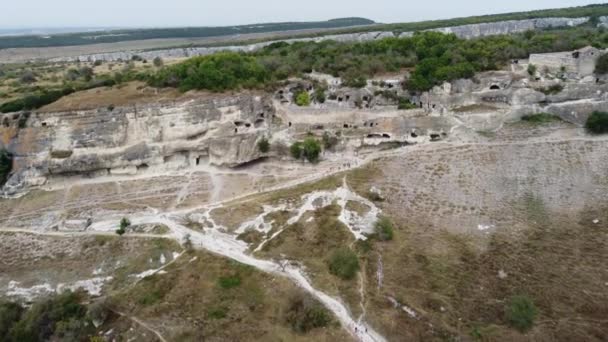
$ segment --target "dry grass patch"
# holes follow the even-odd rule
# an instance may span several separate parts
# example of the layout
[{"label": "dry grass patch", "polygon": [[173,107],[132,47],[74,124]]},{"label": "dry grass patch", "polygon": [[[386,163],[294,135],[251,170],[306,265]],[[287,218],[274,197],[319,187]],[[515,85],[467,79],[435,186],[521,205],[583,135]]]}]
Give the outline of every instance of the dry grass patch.
[{"label": "dry grass patch", "polygon": [[286,279],[262,273],[248,266],[203,252],[189,252],[186,256],[166,269],[168,273],[149,277],[138,283],[135,287],[113,297],[112,301],[116,307],[138,317],[162,332],[163,336],[168,340],[190,341],[213,340],[241,341],[262,340],[287,340],[294,341],[317,340],[322,341],[350,339],[332,317],[332,323],[322,327],[309,329],[305,331],[295,331],[288,319],[291,306],[289,299],[295,296],[302,296],[308,300],[308,295],[302,293]]}]

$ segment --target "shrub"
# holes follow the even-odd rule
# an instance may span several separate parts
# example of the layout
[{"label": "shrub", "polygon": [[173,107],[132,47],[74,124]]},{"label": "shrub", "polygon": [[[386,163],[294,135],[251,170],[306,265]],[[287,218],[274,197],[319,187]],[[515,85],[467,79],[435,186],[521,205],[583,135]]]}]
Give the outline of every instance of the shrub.
[{"label": "shrub", "polygon": [[0,105],[0,112],[4,113],[13,112],[24,110],[36,109],[56,101],[62,97],[72,93],[76,90],[68,87],[61,90],[45,91],[36,94],[32,94]]},{"label": "shrub", "polygon": [[209,309],[207,313],[207,317],[210,319],[222,319],[226,317],[229,309],[223,306],[219,306],[217,307],[213,307]]},{"label": "shrub", "polygon": [[314,163],[318,162],[319,157],[321,150],[321,146],[318,140],[315,139],[311,137],[304,139],[303,146],[303,154],[304,156],[309,162]]},{"label": "shrub", "polygon": [[125,234],[126,233],[126,229],[131,225],[131,223],[128,218],[124,217],[123,217],[120,222],[119,230],[118,228],[116,231],[116,233],[121,236]]},{"label": "shrub", "polygon": [[95,66],[99,66],[103,64],[103,60],[94,60],[96,61],[92,64]]},{"label": "shrub", "polygon": [[258,140],[257,146],[260,152],[264,153],[268,153],[270,149],[270,144],[267,138],[263,137],[259,142]]},{"label": "shrub", "polygon": [[36,82],[36,78],[33,72],[29,70],[27,70],[21,75],[20,80],[23,83],[31,83]]},{"label": "shrub", "polygon": [[319,162],[318,161],[321,150],[321,146],[319,141],[311,137],[304,139],[304,142],[296,142],[290,146],[290,153],[293,158],[298,159],[304,158],[310,162],[313,163]]},{"label": "shrub", "polygon": [[376,222],[375,227],[375,233],[377,237],[380,241],[389,241],[393,239],[393,227],[391,222],[388,218],[384,217],[382,218]]},{"label": "shrub", "polygon": [[12,157],[10,153],[3,149],[0,149],[0,187],[4,185],[8,179],[8,177],[12,169]]},{"label": "shrub", "polygon": [[11,329],[8,341],[66,341],[64,340],[76,341],[84,339],[93,332],[93,326],[86,316],[87,310],[85,306],[80,304],[80,296],[69,291],[64,293],[34,304],[23,314],[20,320]]},{"label": "shrub", "polygon": [[11,328],[20,320],[24,310],[19,304],[10,302],[0,302],[0,340],[5,341],[9,340],[8,334]]},{"label": "shrub", "polygon": [[591,114],[587,120],[585,126],[587,130],[591,133],[596,134],[603,134],[608,133],[608,113],[604,112],[598,112],[596,111]]},{"label": "shrub", "polygon": [[518,330],[523,332],[529,330],[533,326],[534,320],[537,314],[537,310],[534,304],[530,298],[526,296],[514,296],[509,301],[506,311],[506,317],[510,325]]},{"label": "shrub", "polygon": [[559,121],[562,119],[554,115],[547,113],[539,113],[537,114],[533,114],[523,115],[521,119],[522,121],[526,121],[526,122],[539,124],[542,123],[546,123],[555,121]]},{"label": "shrub", "polygon": [[607,74],[608,72],[608,54],[603,54],[598,60],[595,69],[595,73],[600,75]]},{"label": "shrub", "polygon": [[546,95],[558,94],[559,93],[563,90],[563,86],[560,84],[555,84],[545,88],[538,89],[538,90]]},{"label": "shrub", "polygon": [[527,71],[530,76],[534,76],[535,75],[537,71],[537,67],[533,64],[529,64],[527,70]]},{"label": "shrub", "polygon": [[241,285],[241,279],[239,275],[234,275],[230,276],[220,277],[218,280],[218,285],[223,289],[229,289],[237,287]]},{"label": "shrub", "polygon": [[302,91],[300,92],[295,94],[295,102],[297,106],[309,106],[310,104],[310,96],[306,91]]},{"label": "shrub", "polygon": [[329,267],[330,273],[343,279],[348,280],[353,279],[357,273],[359,269],[359,263],[357,255],[349,248],[344,247],[334,251],[331,256],[329,262]]},{"label": "shrub", "polygon": [[419,108],[414,104],[412,103],[411,102],[409,99],[405,99],[401,98],[400,100],[399,98],[398,109],[401,110],[407,110]]},{"label": "shrub", "polygon": [[302,142],[294,142],[290,147],[290,152],[291,156],[295,159],[299,159],[302,158],[303,154],[303,151]]},{"label": "shrub", "polygon": [[298,294],[291,297],[289,301],[289,306],[285,315],[287,321],[295,332],[300,333],[306,333],[313,329],[327,326],[331,321],[331,316],[327,310],[320,304],[311,298],[307,297],[302,294]]},{"label": "shrub", "polygon": [[337,136],[333,135],[332,136],[329,132],[325,131],[322,138],[324,147],[327,151],[332,149],[338,144],[339,140]]},{"label": "shrub", "polygon": [[18,123],[18,128],[22,129],[26,127],[27,123],[27,119],[28,120],[30,116],[30,112],[24,112],[19,116]]},{"label": "shrub", "polygon": [[314,92],[314,97],[315,101],[322,104],[323,103],[325,103],[326,99],[325,89],[321,87],[318,87]]},{"label": "shrub", "polygon": [[164,63],[161,57],[158,56],[153,59],[153,65],[156,67],[162,67]]}]

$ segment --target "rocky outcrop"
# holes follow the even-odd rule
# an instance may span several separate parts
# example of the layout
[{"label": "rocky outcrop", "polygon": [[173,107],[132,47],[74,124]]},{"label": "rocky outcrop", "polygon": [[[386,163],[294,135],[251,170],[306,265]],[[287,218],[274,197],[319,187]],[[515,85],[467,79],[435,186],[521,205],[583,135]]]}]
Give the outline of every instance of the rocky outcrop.
[{"label": "rocky outcrop", "polygon": [[150,167],[166,165],[175,168],[204,164],[224,166],[236,166],[259,158],[261,154],[257,150],[256,141],[270,129],[275,110],[269,97],[253,94],[243,94],[233,96],[223,95],[173,104],[157,104],[109,109],[103,109],[54,113],[37,113],[30,116],[26,128],[0,127],[0,135],[9,137],[6,142],[0,143],[0,148],[7,148],[14,156],[14,172],[4,188],[6,194],[14,194],[26,188],[43,184],[48,178],[74,175],[89,176],[133,174]]},{"label": "rocky outcrop", "polygon": [[[468,39],[492,35],[519,33],[531,30],[573,26],[577,26],[587,22],[590,18],[544,18],[484,23],[432,29],[427,31],[434,31],[446,33],[452,33],[461,38]],[[251,52],[262,48],[276,42],[275,40],[261,43],[233,46],[209,47],[179,48],[149,51],[127,51],[55,58],[51,59],[52,62],[77,61],[94,61],[98,60],[109,61],[130,60],[135,55],[150,60],[156,57],[167,59],[192,57],[212,54],[221,51]],[[353,33],[281,40],[290,43],[306,41],[320,42],[330,40],[342,42],[361,42],[370,41],[393,37],[407,37],[412,36],[414,32],[405,32],[396,34],[392,32],[377,31],[375,32]]]}]

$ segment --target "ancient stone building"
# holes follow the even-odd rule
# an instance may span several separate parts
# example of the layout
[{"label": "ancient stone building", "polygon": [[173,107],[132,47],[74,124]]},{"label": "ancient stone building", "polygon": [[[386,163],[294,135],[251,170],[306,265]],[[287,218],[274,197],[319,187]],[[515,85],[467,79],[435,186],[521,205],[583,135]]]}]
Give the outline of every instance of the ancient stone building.
[{"label": "ancient stone building", "polygon": [[547,69],[553,72],[560,71],[563,67],[565,72],[577,74],[581,76],[587,76],[594,73],[596,63],[602,52],[602,51],[590,46],[581,49],[569,52],[565,52],[538,54],[532,54],[530,57],[530,63],[538,67],[539,70]]}]

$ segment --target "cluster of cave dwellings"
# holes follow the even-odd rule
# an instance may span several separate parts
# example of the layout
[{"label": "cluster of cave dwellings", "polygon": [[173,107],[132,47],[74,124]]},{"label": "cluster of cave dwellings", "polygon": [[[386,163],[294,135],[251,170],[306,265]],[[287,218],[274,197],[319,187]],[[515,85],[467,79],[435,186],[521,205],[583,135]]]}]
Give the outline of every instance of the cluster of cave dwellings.
[{"label": "cluster of cave dwellings", "polygon": [[238,133],[241,128],[247,129],[252,127],[256,128],[260,128],[265,122],[266,118],[266,114],[262,112],[257,115],[257,117],[253,123],[253,124],[249,121],[237,120],[233,122],[234,126],[235,126],[234,131],[235,134]]}]

